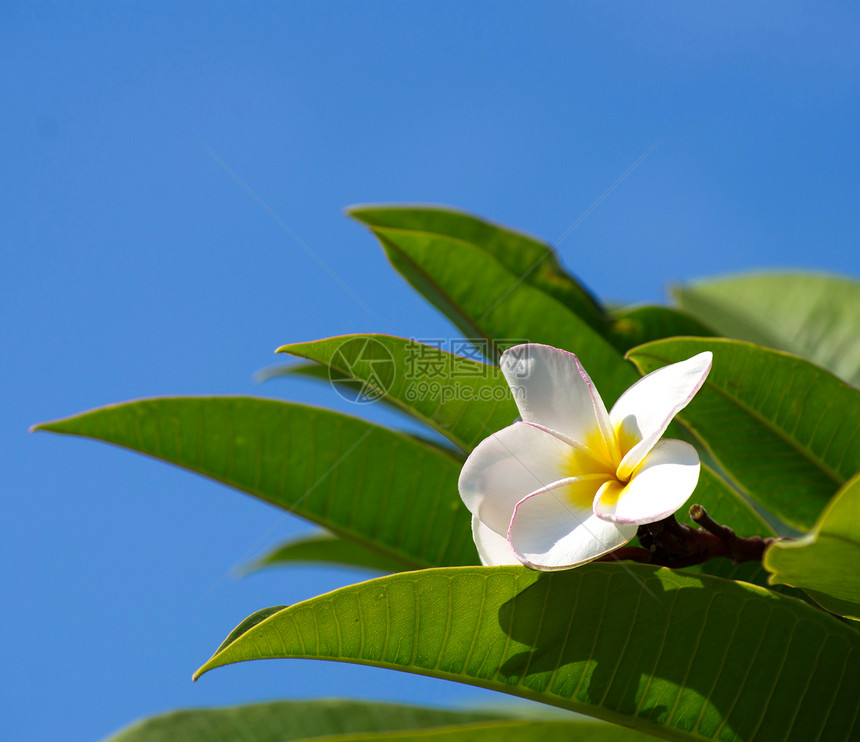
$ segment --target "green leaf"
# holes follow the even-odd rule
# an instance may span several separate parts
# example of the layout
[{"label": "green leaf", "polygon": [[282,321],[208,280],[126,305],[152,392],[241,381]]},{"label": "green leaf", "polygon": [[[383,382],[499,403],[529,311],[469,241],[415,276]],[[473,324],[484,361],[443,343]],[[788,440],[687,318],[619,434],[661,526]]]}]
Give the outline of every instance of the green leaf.
[{"label": "green leaf", "polygon": [[656,305],[649,305],[624,309],[611,313],[611,338],[616,346],[623,352],[642,344],[656,340],[677,336],[699,336],[704,337],[715,336],[715,332],[697,320],[678,310]]},{"label": "green leaf", "polygon": [[268,618],[287,607],[280,605],[261,609],[247,617],[238,625],[233,630],[221,644],[217,651],[219,652],[230,645],[237,639],[261,623]]},{"label": "green leaf", "polygon": [[389,576],[344,588],[279,611],[219,650],[194,676],[233,662],[269,658],[308,658],[338,660],[395,669],[469,683],[592,715],[666,738],[679,740],[824,739],[848,739],[856,722],[856,689],[860,684],[860,634],[838,620],[799,601],[748,584],[647,566],[593,563],[567,572],[541,573],[515,567],[437,569]]},{"label": "green leaf", "polygon": [[769,273],[737,276],[699,282],[672,289],[673,297],[682,308],[723,335],[791,352],[826,368],[844,380],[856,386],[860,385],[860,282],[848,278],[816,274],[790,273]]},{"label": "green leaf", "polygon": [[376,390],[378,398],[386,400],[442,434],[466,452],[492,433],[510,424],[516,419],[518,412],[506,381],[497,367],[449,353],[441,349],[406,339],[387,335],[371,334],[367,335],[350,335],[282,346],[278,351],[308,359],[332,368],[334,373],[351,377]]},{"label": "green leaf", "polygon": [[285,542],[243,568],[243,575],[268,567],[279,567],[308,563],[351,567],[385,573],[391,573],[403,571],[409,567],[401,561],[392,559],[357,542],[344,539],[328,533],[317,533]]},{"label": "green leaf", "polygon": [[829,612],[851,620],[860,620],[857,615],[858,611],[857,603],[852,601],[846,601],[812,590],[805,590],[801,595],[805,594],[817,604]]},{"label": "green leaf", "polygon": [[799,540],[776,542],[769,547],[764,556],[764,565],[771,573],[771,584],[783,584],[814,591],[813,598],[829,610],[834,609],[842,616],[860,621],[860,475],[851,480],[837,495],[822,514],[811,534]]},{"label": "green leaf", "polygon": [[462,712],[391,704],[341,700],[312,700],[280,701],[230,707],[180,710],[140,721],[119,732],[106,742],[243,742],[288,742],[294,740],[320,739],[334,735],[351,735],[384,732],[404,732],[491,722],[506,718],[503,714],[487,712]]},{"label": "green leaf", "polygon": [[714,354],[713,367],[704,386],[680,416],[745,492],[787,523],[801,529],[809,529],[837,489],[860,469],[860,390],[854,389],[828,372],[804,360],[780,352],[733,340],[680,338],[654,342],[632,350],[628,355],[644,373],[710,349]]},{"label": "green leaf", "polygon": [[598,386],[605,402],[610,406],[624,390],[638,379],[636,372],[613,346],[586,322],[554,298],[505,267],[487,252],[467,242],[450,237],[406,230],[374,228],[375,233],[395,268],[421,293],[453,321],[466,337],[491,341],[498,350],[526,341],[546,344],[575,352]]},{"label": "green leaf", "polygon": [[340,413],[292,403],[245,397],[201,397],[197,398],[156,398],[103,407],[80,415],[39,425],[36,429],[88,437],[116,444],[169,462],[219,481],[316,523],[344,538],[356,540],[409,568],[454,564],[474,564],[478,561],[470,530],[470,517],[458,495],[457,483],[461,461],[404,435]]},{"label": "green leaf", "polygon": [[527,235],[491,223],[460,211],[442,207],[377,205],[350,207],[346,213],[374,230],[388,228],[448,237],[467,243],[487,253],[513,274],[553,297],[599,331],[605,330],[606,318],[603,308],[587,289],[562,268],[552,246]]}]

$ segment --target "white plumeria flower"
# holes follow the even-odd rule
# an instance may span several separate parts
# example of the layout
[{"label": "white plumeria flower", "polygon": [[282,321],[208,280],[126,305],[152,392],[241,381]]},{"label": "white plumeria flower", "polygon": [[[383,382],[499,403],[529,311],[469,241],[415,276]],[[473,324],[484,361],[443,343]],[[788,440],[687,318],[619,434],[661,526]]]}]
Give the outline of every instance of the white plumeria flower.
[{"label": "white plumeria flower", "polygon": [[568,569],[605,555],[633,539],[639,524],[655,522],[675,512],[690,497],[698,481],[700,465],[696,449],[684,441],[660,438],[675,415],[688,404],[705,380],[711,368],[712,353],[705,352],[647,375],[626,390],[608,414],[595,386],[574,354],[544,345],[519,345],[504,352],[499,365],[514,395],[522,419],[481,442],[467,458],[459,480],[460,495],[473,516],[473,535],[483,565],[524,564],[538,570]]}]

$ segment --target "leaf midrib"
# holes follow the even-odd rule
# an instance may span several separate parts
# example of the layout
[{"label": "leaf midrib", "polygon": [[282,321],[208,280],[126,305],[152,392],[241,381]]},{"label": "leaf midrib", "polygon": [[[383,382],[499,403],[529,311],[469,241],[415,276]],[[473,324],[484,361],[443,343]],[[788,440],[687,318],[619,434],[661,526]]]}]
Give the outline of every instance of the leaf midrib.
[{"label": "leaf midrib", "polygon": [[791,438],[779,427],[768,425],[768,421],[760,413],[725,390],[711,382],[706,381],[705,383],[726,398],[733,402],[791,448],[802,454],[806,454],[806,458],[812,462],[830,478],[837,486],[841,486],[846,480],[837,473],[833,471],[829,465],[810,449],[806,448],[796,439]]}]

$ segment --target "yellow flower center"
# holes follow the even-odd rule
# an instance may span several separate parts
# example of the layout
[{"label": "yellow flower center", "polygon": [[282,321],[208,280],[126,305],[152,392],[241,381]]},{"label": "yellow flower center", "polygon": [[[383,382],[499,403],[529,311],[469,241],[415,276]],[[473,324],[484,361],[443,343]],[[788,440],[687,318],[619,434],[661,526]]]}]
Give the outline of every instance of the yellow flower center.
[{"label": "yellow flower center", "polygon": [[609,504],[616,504],[633,474],[625,478],[619,477],[617,471],[623,457],[641,439],[638,433],[621,424],[615,427],[611,434],[614,438],[608,442],[598,428],[592,430],[581,445],[572,446],[564,465],[564,473],[566,477],[576,477],[577,481],[565,486],[563,495],[578,510],[590,509],[599,489],[604,488],[602,497]]}]

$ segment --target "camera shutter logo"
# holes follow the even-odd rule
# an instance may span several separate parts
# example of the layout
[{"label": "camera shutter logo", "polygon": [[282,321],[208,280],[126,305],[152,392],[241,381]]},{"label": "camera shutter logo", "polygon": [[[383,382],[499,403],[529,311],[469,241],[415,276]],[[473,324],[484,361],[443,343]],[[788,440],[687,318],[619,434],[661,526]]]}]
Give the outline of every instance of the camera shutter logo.
[{"label": "camera shutter logo", "polygon": [[329,367],[329,378],[332,386],[342,399],[359,404],[365,404],[377,401],[386,395],[394,382],[396,366],[392,353],[382,342],[371,337],[353,337],[344,341],[334,352]]}]

